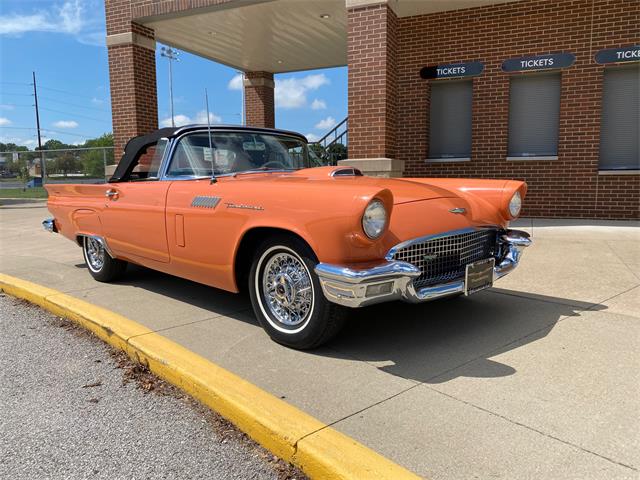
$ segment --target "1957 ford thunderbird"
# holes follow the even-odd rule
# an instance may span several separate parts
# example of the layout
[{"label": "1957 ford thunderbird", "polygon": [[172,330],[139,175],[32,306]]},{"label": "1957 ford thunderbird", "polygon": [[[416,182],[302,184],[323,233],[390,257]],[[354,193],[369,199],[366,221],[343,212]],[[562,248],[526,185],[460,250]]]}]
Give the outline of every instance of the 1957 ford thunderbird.
[{"label": "1957 ford thunderbird", "polygon": [[259,128],[198,125],[163,129],[130,140],[112,178],[105,184],[48,185],[48,207],[53,216],[42,223],[47,230],[59,233],[82,246],[87,269],[97,281],[109,282],[121,276],[130,262],[232,292],[248,289],[255,314],[266,332],[277,342],[300,349],[317,347],[339,332],[349,307],[354,308],[394,300],[421,302],[443,297],[478,292],[515,268],[530,240],[527,233],[508,229],[509,222],[519,216],[527,185],[521,181],[503,180],[412,178],[392,179],[367,177],[355,168],[320,166],[303,136],[292,132]]}]

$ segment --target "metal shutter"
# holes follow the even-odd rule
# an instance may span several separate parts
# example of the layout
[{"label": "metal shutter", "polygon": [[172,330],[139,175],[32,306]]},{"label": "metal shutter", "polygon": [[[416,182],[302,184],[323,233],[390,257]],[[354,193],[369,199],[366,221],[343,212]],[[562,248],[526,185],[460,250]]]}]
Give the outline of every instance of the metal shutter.
[{"label": "metal shutter", "polygon": [[636,64],[630,66],[606,68],[604,74],[600,143],[600,170],[640,169],[640,65]]},{"label": "metal shutter", "polygon": [[435,81],[431,83],[429,157],[434,159],[447,158],[468,158],[471,154],[472,97],[472,81],[468,80],[462,81],[449,81]]},{"label": "metal shutter", "polygon": [[512,77],[510,83],[510,99],[509,122],[508,157],[517,157],[557,156],[561,82],[561,75],[557,72],[549,74],[536,74],[517,76]]}]

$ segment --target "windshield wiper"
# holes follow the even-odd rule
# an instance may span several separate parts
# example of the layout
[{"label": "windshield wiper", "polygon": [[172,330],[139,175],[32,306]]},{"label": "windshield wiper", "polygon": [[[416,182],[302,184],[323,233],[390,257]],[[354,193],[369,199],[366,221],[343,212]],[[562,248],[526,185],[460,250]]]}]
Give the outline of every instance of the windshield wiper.
[{"label": "windshield wiper", "polygon": [[276,168],[262,167],[257,168],[243,171],[235,172],[231,176],[236,177],[237,175],[246,174],[260,173],[271,172],[286,172],[298,170],[293,168],[285,169],[287,168]]}]

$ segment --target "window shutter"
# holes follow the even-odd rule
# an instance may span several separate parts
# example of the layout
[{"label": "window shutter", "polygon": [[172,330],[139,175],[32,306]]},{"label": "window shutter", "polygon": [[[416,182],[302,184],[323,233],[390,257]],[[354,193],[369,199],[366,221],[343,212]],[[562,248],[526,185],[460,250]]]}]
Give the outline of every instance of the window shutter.
[{"label": "window shutter", "polygon": [[429,157],[434,159],[451,158],[467,158],[471,156],[472,96],[472,81],[468,80],[460,81],[435,81],[431,83]]},{"label": "window shutter", "polygon": [[600,170],[640,169],[640,65],[635,64],[630,66],[606,68],[604,74],[600,143]]},{"label": "window shutter", "polygon": [[560,102],[561,82],[560,73],[555,72],[550,74],[537,74],[512,76],[510,83],[509,134],[508,147],[508,157],[519,157],[556,156],[558,151],[558,137]]}]

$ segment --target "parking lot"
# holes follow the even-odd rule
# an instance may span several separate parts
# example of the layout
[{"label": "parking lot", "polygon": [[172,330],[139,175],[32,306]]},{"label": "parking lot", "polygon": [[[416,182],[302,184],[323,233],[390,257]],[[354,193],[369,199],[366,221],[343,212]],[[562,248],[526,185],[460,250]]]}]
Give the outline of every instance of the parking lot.
[{"label": "parking lot", "polygon": [[83,266],[81,250],[66,239],[42,231],[39,222],[49,214],[41,203],[0,206],[0,271],[56,289],[124,315],[168,337],[312,415],[420,475],[434,479],[483,478],[637,478],[640,461],[640,310],[640,227],[639,223],[545,220],[522,220],[518,226],[532,233],[535,244],[527,250],[520,268],[490,289],[473,296],[419,305],[394,303],[356,311],[345,333],[325,348],[311,352],[295,352],[271,342],[254,320],[249,299],[141,268],[130,268],[124,281],[109,286],[94,281]]}]

